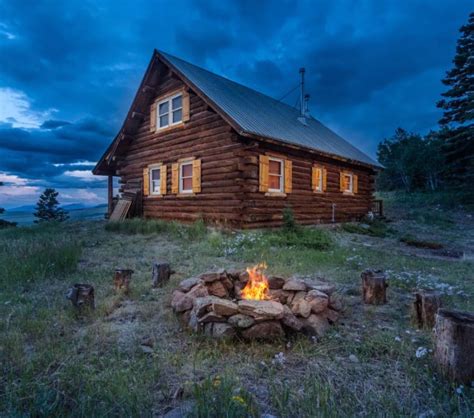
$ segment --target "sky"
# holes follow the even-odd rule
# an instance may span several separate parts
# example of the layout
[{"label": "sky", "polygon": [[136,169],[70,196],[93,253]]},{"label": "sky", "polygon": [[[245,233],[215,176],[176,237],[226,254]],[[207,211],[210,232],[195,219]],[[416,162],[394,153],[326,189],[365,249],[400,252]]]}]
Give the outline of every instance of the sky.
[{"label": "sky", "polygon": [[[424,134],[436,128],[440,113],[435,104],[444,90],[441,80],[451,65],[460,28],[474,7],[471,1],[364,0],[354,1],[332,0],[292,1],[260,0],[163,1],[81,0],[0,0],[0,183],[0,208],[34,204],[44,187],[55,187],[59,192],[59,201],[64,204],[79,203],[94,205],[106,202],[106,178],[91,175],[91,169],[119,130],[155,47],[279,99],[299,83],[299,67],[306,67],[306,90],[311,96],[309,104],[311,114],[368,154],[375,157],[378,142],[392,135],[397,127]],[[285,98],[288,104],[295,105],[295,92]]]}]

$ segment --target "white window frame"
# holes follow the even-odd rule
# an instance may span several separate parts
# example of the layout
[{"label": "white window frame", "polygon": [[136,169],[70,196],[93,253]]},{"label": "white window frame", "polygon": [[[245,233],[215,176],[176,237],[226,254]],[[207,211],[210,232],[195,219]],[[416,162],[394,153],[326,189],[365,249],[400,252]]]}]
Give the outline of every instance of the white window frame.
[{"label": "white window frame", "polygon": [[[178,93],[167,97],[160,101],[156,105],[156,122],[157,130],[161,130],[173,126],[183,123],[183,92]],[[181,96],[181,107],[174,109],[172,107],[172,100],[180,96]],[[168,112],[162,115],[159,114],[160,105],[165,104],[163,103],[168,103]],[[179,111],[177,110],[181,110],[181,119],[176,122],[172,122],[174,112]],[[161,126],[160,121],[160,117],[166,115],[168,120],[168,124]]]},{"label": "white window frame", "polygon": [[279,175],[280,179],[280,188],[278,189],[274,189],[269,186],[268,191],[271,193],[284,193],[284,175],[285,171],[284,160],[279,158],[271,157],[269,157],[268,178],[268,185],[270,185],[270,176],[277,176],[274,174],[270,174],[270,161],[275,161],[280,163],[281,171]]},{"label": "white window frame", "polygon": [[[183,180],[186,178],[191,178],[191,179],[193,183],[194,169],[193,164],[193,160],[187,160],[189,161],[184,161],[179,164],[179,177],[178,175],[179,181],[179,193],[182,194],[192,194],[193,192],[193,184],[191,185],[191,189],[183,189]],[[184,177],[183,174],[183,168],[186,164],[191,166],[191,176]]]},{"label": "white window frame", "polygon": [[[345,176],[349,176],[350,180],[349,185],[349,189],[345,189],[344,188],[343,193],[348,194],[353,194],[353,190],[354,182],[353,174],[351,173],[344,172],[343,174],[343,178],[345,178]],[[343,181],[343,184],[345,184],[345,181]]]},{"label": "white window frame", "polygon": [[[162,164],[157,164],[149,166],[149,194],[152,195],[161,195],[161,191],[162,173]],[[160,178],[158,188],[158,192],[154,192],[153,184],[152,171],[159,170],[160,172]]]},{"label": "white window frame", "polygon": [[319,166],[316,166],[315,169],[319,171],[319,182],[316,186],[314,190],[316,192],[323,192],[323,168]]}]

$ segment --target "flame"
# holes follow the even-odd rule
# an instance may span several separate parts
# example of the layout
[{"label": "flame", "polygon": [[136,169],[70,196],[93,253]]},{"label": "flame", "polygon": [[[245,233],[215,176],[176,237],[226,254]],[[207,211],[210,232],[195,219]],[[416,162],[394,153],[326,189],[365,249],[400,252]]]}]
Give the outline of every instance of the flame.
[{"label": "flame", "polygon": [[265,263],[261,263],[251,268],[246,268],[249,275],[249,280],[245,287],[242,290],[241,295],[243,299],[252,300],[263,300],[268,299],[267,295],[269,287],[268,281],[263,272],[267,267]]}]

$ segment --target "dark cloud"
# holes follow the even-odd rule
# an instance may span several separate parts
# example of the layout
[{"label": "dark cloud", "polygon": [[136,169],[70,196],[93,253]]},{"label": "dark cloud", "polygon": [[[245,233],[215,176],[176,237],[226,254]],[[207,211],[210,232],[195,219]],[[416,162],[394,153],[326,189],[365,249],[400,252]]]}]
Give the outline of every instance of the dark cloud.
[{"label": "dark cloud", "polygon": [[[406,2],[369,0],[364,2],[319,0],[293,1],[256,0],[223,1],[219,0],[133,1],[52,0],[47,2],[16,1],[0,2],[0,87],[23,92],[29,101],[27,112],[35,112],[38,128],[23,129],[18,114],[5,116],[0,125],[0,170],[26,178],[58,185],[97,187],[92,181],[77,176],[91,167],[70,165],[85,160],[97,161],[121,125],[154,48],[162,49],[275,97],[279,98],[298,83],[298,69],[304,65],[307,70],[307,90],[311,94],[310,109],[314,115],[373,155],[378,141],[392,132],[398,126],[422,132],[435,127],[440,114],[434,105],[443,89],[440,80],[451,64],[459,27],[465,22],[472,7],[471,0],[445,1],[414,1]],[[296,92],[284,99],[293,106],[296,99]]]}]

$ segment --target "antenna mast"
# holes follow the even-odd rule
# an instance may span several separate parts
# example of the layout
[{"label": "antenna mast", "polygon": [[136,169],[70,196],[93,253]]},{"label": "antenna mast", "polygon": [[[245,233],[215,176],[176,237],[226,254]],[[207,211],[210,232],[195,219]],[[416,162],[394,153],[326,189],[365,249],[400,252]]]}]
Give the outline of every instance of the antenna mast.
[{"label": "antenna mast", "polygon": [[305,101],[304,86],[304,82],[305,68],[303,67],[301,67],[299,71],[299,72],[301,75],[301,82],[300,101],[300,117],[304,117],[305,115]]}]

